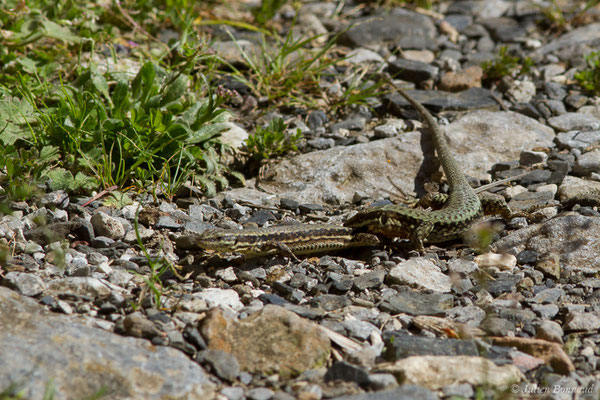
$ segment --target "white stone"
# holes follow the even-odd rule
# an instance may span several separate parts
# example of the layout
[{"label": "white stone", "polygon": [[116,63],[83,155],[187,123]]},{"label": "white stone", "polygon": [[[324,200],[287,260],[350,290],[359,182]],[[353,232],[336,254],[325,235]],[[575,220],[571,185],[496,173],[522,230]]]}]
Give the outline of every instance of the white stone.
[{"label": "white stone", "polygon": [[216,271],[215,276],[221,279],[226,282],[230,283],[231,282],[235,282],[237,279],[237,277],[233,268],[234,267],[228,267],[228,268]]},{"label": "white stone", "polygon": [[508,89],[507,94],[513,98],[515,102],[520,103],[526,103],[530,102],[533,97],[536,93],[536,88],[534,83],[530,81],[520,81],[516,80],[510,88]]},{"label": "white stone", "polygon": [[462,259],[454,259],[448,263],[448,267],[449,271],[456,273],[460,273],[469,274],[477,270],[479,268],[475,262]]},{"label": "white stone", "polygon": [[[137,210],[138,210],[139,202],[135,201],[133,204],[125,206],[121,209],[121,215],[125,218],[131,221],[133,221],[135,218]],[[140,207],[139,210],[142,211],[144,207]]]},{"label": "white stone", "polygon": [[542,185],[535,188],[534,191],[537,192],[550,192],[554,194],[555,196],[558,191],[558,186],[555,184],[545,184],[547,185]]},{"label": "white stone", "polygon": [[64,222],[68,221],[68,215],[67,211],[61,209],[57,209],[53,211],[54,216],[54,220],[57,222]]},{"label": "white stone", "polygon": [[123,224],[118,219],[114,218],[103,212],[100,211],[95,213],[92,217],[90,221],[94,229],[96,236],[104,236],[108,237],[112,239],[118,239],[122,238],[125,234],[125,228]]},{"label": "white stone", "polygon": [[221,142],[230,146],[235,149],[242,147],[249,136],[248,132],[239,126],[231,122],[225,122],[224,124],[228,129],[222,132],[220,138]]},{"label": "white stone", "polygon": [[357,48],[348,53],[345,61],[351,64],[358,65],[370,62],[375,63],[383,63],[385,60],[377,53],[371,50],[363,48]]},{"label": "white stone", "polygon": [[241,310],[244,306],[239,299],[239,296],[237,292],[231,289],[208,288],[193,294],[194,299],[204,300],[209,308],[223,306],[228,307],[235,311]]},{"label": "white stone", "polygon": [[517,260],[515,256],[511,254],[486,253],[475,257],[474,262],[481,268],[487,268],[494,267],[498,268],[502,270],[513,270],[516,266]]},{"label": "white stone", "polygon": [[412,356],[396,362],[392,365],[383,369],[392,373],[398,378],[400,384],[414,384],[424,386],[434,390],[439,390],[445,386],[461,383],[468,383],[475,386],[484,385],[491,387],[505,388],[524,379],[523,373],[514,365],[508,365],[498,366],[493,362],[482,357],[470,356]]},{"label": "white stone", "polygon": [[442,273],[439,267],[438,267],[429,260],[425,258],[420,257],[411,259],[401,263],[389,272],[388,277],[391,281],[402,284],[406,284],[417,288],[431,290],[440,293],[446,293],[450,292],[452,286],[452,282],[450,277]]}]

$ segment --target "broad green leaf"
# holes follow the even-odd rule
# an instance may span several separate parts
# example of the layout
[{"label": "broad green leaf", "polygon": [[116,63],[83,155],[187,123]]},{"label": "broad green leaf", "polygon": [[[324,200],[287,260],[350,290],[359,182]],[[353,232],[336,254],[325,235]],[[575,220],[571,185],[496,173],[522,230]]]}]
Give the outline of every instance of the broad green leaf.
[{"label": "broad green leaf", "polygon": [[13,176],[15,172],[15,165],[12,159],[11,160],[10,158],[5,160],[5,164],[6,170],[8,176]]},{"label": "broad green leaf", "polygon": [[184,111],[182,115],[178,118],[180,122],[185,122],[188,126],[192,126],[196,121],[198,112],[203,105],[202,102],[198,101],[190,106],[187,110]]},{"label": "broad green leaf", "polygon": [[213,179],[218,183],[221,189],[226,189],[228,186],[229,185],[229,181],[222,175],[215,175]]},{"label": "broad green leaf", "polygon": [[192,135],[192,132],[187,125],[188,124],[180,123],[176,122],[176,123],[170,125],[167,131],[172,137],[180,137],[183,139],[188,137]]},{"label": "broad green leaf", "polygon": [[121,79],[117,84],[113,92],[112,99],[113,105],[116,111],[120,111],[126,105],[126,101],[128,97],[128,88],[129,86],[127,82]]},{"label": "broad green leaf", "polygon": [[86,175],[82,172],[77,172],[75,178],[70,171],[58,167],[52,169],[45,174],[50,180],[49,185],[52,190],[66,190],[71,192],[80,191],[89,192],[98,188],[98,181],[94,178]]},{"label": "broad green leaf", "polygon": [[203,176],[197,176],[196,179],[203,187],[205,191],[205,195],[208,197],[212,197],[216,195],[216,187],[213,181]]},{"label": "broad green leaf", "polygon": [[60,157],[58,148],[54,146],[45,146],[41,149],[39,158],[44,162],[49,163],[53,162],[59,159]]},{"label": "broad green leaf", "polygon": [[90,76],[91,82],[94,88],[98,91],[111,103],[111,99],[109,93],[109,87],[107,82],[103,75],[99,72],[94,64],[90,64]]},{"label": "broad green leaf", "polygon": [[45,19],[41,21],[44,32],[46,36],[60,40],[70,44],[75,44],[81,42],[81,38],[73,34],[69,29],[49,20]]},{"label": "broad green leaf", "polygon": [[82,190],[86,192],[89,192],[93,190],[98,188],[98,181],[94,178],[86,175],[80,171],[75,176],[75,183],[78,190]]},{"label": "broad green leaf", "polygon": [[165,106],[181,98],[187,89],[188,81],[187,76],[181,74],[167,88],[161,99],[160,104],[161,107]]},{"label": "broad green leaf", "polygon": [[27,124],[33,124],[36,120],[34,110],[31,104],[27,100],[15,98],[6,97],[0,101],[0,140],[4,146],[14,144],[17,139],[29,140],[33,137]]},{"label": "broad green leaf", "polygon": [[228,124],[222,123],[218,123],[205,126],[199,130],[192,133],[186,139],[186,143],[190,144],[194,144],[203,142],[212,138],[229,128]]},{"label": "broad green leaf", "polygon": [[104,121],[102,127],[107,130],[110,131],[115,131],[121,129],[125,126],[124,122],[121,119],[111,118]]},{"label": "broad green leaf", "polygon": [[160,95],[154,95],[147,100],[145,105],[146,109],[155,108],[161,107],[160,106],[162,96]]},{"label": "broad green leaf", "polygon": [[66,170],[63,168],[54,168],[46,173],[46,175],[50,180],[49,185],[52,190],[73,190],[75,185],[74,178],[71,172]]},{"label": "broad green leaf", "polygon": [[155,73],[155,66],[150,62],[146,62],[140,69],[135,77],[132,82],[132,94],[134,99],[139,100],[143,97],[147,97],[147,93],[148,93],[154,81]]},{"label": "broad green leaf", "polygon": [[154,84],[155,77],[156,75],[156,71],[155,67],[151,62],[147,62],[141,69],[140,72],[142,75],[142,88],[143,98],[147,98],[150,95],[152,87]]},{"label": "broad green leaf", "polygon": [[21,57],[16,60],[16,62],[22,66],[23,70],[29,74],[35,74],[37,71],[37,66],[35,61],[29,58],[25,57]]},{"label": "broad green leaf", "polygon": [[121,208],[127,205],[134,204],[130,197],[126,194],[118,191],[113,191],[115,192],[111,192],[110,196],[106,198],[102,205],[109,206],[115,206]]},{"label": "broad green leaf", "polygon": [[240,172],[236,171],[230,171],[229,174],[233,177],[237,179],[242,185],[245,185],[245,179],[244,175]]}]

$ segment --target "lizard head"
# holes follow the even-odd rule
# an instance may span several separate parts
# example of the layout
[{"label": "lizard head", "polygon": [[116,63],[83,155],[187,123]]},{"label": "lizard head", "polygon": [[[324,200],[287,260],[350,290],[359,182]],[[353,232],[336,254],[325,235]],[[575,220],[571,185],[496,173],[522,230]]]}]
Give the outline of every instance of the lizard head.
[{"label": "lizard head", "polygon": [[204,230],[196,239],[196,244],[200,247],[206,250],[214,250],[222,252],[228,252],[235,251],[237,237],[232,233],[236,230],[223,229],[219,228]]}]

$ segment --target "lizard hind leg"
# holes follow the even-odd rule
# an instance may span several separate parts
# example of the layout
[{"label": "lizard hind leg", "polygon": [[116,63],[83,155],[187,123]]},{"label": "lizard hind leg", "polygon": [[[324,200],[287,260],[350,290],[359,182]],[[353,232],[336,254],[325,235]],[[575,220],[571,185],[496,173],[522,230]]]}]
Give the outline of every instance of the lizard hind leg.
[{"label": "lizard hind leg", "polygon": [[500,195],[490,193],[486,192],[483,192],[478,195],[480,199],[485,216],[486,215],[499,215],[505,220],[510,220],[513,216],[513,212],[508,206],[504,198]]},{"label": "lizard hind leg", "polygon": [[435,192],[430,192],[418,200],[417,206],[423,209],[429,209],[438,210],[442,208],[448,199],[448,195],[443,193]]},{"label": "lizard hind leg", "polygon": [[433,230],[435,224],[433,222],[429,222],[423,221],[417,226],[413,229],[410,235],[410,243],[411,247],[420,253],[424,253],[424,248],[423,241],[426,240],[429,235]]}]

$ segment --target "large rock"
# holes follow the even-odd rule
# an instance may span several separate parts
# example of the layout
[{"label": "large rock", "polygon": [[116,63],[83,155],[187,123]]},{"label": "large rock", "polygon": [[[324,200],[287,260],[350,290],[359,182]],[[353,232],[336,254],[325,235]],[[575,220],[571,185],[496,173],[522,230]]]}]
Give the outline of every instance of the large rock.
[{"label": "large rock", "polygon": [[[394,186],[401,188],[406,193],[424,194],[423,182],[439,169],[429,135],[418,132],[406,132],[397,137],[374,141],[367,143],[302,154],[265,168],[259,184],[262,191],[246,188],[223,192],[220,196],[247,201],[274,203],[276,199],[284,197],[303,203],[314,203],[335,205],[352,202],[357,193],[375,199],[388,196],[390,188],[390,176]],[[482,179],[489,178],[488,171],[494,163],[519,159],[521,149],[552,146],[554,134],[551,129],[526,116],[512,112],[475,111],[443,128],[449,139],[450,147],[467,175]],[[249,179],[249,185],[257,183]],[[265,197],[265,192],[274,194]]]},{"label": "large rock", "polygon": [[394,294],[388,294],[384,295],[379,306],[380,310],[394,314],[404,313],[412,315],[444,315],[446,311],[453,306],[454,298],[451,294],[431,293],[424,293],[410,290],[412,291],[405,291]]},{"label": "large rock", "polygon": [[503,389],[525,378],[517,367],[513,365],[498,366],[491,361],[482,357],[472,356],[413,356],[398,361],[382,369],[386,372],[391,372],[396,376],[400,384],[414,384],[437,390],[445,386],[466,383],[476,386],[483,385]]},{"label": "large rock", "polygon": [[400,332],[388,332],[384,333],[384,340],[386,344],[384,358],[389,361],[395,361],[412,356],[436,355],[453,356],[459,355],[468,356],[479,356],[479,352],[475,341],[469,340],[438,338],[425,337],[403,334]]},{"label": "large rock", "polygon": [[406,49],[433,49],[435,46],[436,29],[432,19],[424,15],[405,10],[406,9],[396,8],[391,13],[392,15],[370,17],[366,17],[358,20],[353,23],[351,28],[346,31],[340,39],[343,43],[355,47],[365,47],[374,48],[386,46],[390,44]]},{"label": "large rock", "polygon": [[441,272],[440,268],[428,259],[422,257],[417,258],[412,258],[402,263],[391,269],[388,275],[388,280],[392,283],[396,283],[430,291],[438,293],[449,293],[451,290],[452,282],[449,276]]},{"label": "large rock", "polygon": [[600,270],[600,260],[597,256],[600,252],[600,217],[586,216],[573,213],[568,213],[556,217],[543,223],[530,226],[511,233],[494,244],[494,248],[499,252],[506,252],[516,255],[525,250],[535,251],[543,258],[550,258],[557,256],[563,269],[568,272],[586,271],[594,273]]},{"label": "large rock", "polygon": [[43,294],[58,297],[70,296],[73,297],[88,297],[94,299],[105,299],[111,294],[111,290],[108,285],[98,278],[86,277],[67,277],[51,280],[47,285],[47,289]]},{"label": "large rock", "polygon": [[41,399],[48,384],[53,383],[55,390],[55,398],[66,399],[89,398],[103,390],[106,398],[180,399],[211,399],[214,394],[214,387],[201,367],[179,351],[172,348],[152,345],[146,340],[124,337],[99,329],[86,326],[75,318],[49,313],[32,300],[24,297],[6,288],[0,287],[0,388],[16,384],[27,399]]},{"label": "large rock", "polygon": [[571,61],[576,58],[595,50],[600,42],[600,23],[593,23],[573,30],[551,41],[547,44],[534,51],[533,56],[541,57],[549,53],[555,54],[561,59],[567,61]]},{"label": "large rock", "polygon": [[73,234],[80,240],[91,242],[94,237],[94,233],[91,224],[87,221],[79,217],[78,219],[71,221],[51,223],[43,226],[27,230],[23,234],[26,239],[31,240],[39,244],[45,245],[53,242],[65,239],[69,234]]},{"label": "large rock", "polygon": [[482,110],[470,113],[443,128],[450,142],[450,147],[467,175],[482,179],[490,177],[487,172],[496,162],[518,160],[522,150],[538,147],[553,147],[554,131],[550,128],[541,124],[535,120],[515,112],[494,112]]},{"label": "large rock", "polygon": [[121,221],[101,211],[99,211],[92,216],[90,221],[94,229],[96,236],[103,236],[108,237],[112,239],[120,239],[125,235],[126,231],[125,227]]},{"label": "large rock", "polygon": [[209,312],[201,327],[201,331],[210,349],[222,350],[235,356],[239,363],[241,369],[247,372],[269,374],[277,373],[284,378],[295,376],[308,369],[324,366],[330,354],[330,342],[326,335],[314,324],[279,306],[267,305],[262,309],[243,320],[238,320],[219,308],[215,308]]},{"label": "large rock", "polygon": [[523,352],[543,360],[551,365],[556,372],[567,375],[575,370],[573,363],[565,352],[560,344],[540,339],[513,337],[494,337],[492,339],[494,344],[502,346],[514,347]]},{"label": "large rock", "polygon": [[332,400],[411,400],[415,399],[426,400],[436,400],[440,398],[428,389],[419,386],[411,385],[404,385],[402,386],[390,391],[380,391],[376,392],[351,395],[345,395],[340,397],[336,397]]}]

